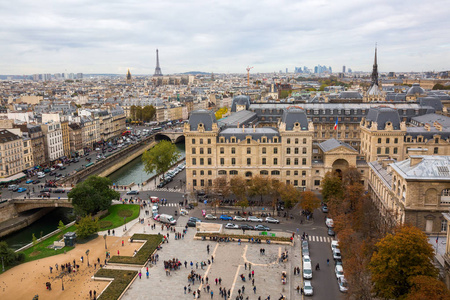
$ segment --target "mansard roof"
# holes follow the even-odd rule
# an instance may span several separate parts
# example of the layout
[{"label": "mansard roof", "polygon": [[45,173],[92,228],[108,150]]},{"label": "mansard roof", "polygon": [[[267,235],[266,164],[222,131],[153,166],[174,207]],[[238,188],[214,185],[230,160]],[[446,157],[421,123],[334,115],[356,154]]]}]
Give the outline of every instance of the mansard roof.
[{"label": "mansard roof", "polygon": [[400,118],[397,110],[389,107],[373,107],[375,108],[370,108],[366,118],[369,121],[376,122],[377,124],[377,130],[381,130],[385,129],[386,123],[390,122],[395,130],[399,130],[400,128]]},{"label": "mansard roof", "polygon": [[189,119],[190,130],[195,131],[198,129],[198,124],[202,123],[206,131],[211,131],[213,123],[217,123],[217,121],[214,112],[212,111],[201,109],[203,110],[197,110],[192,112]]},{"label": "mansard roof", "polygon": [[304,110],[300,108],[294,107],[290,107],[292,108],[288,108],[283,111],[282,119],[281,121],[286,124],[286,130],[293,130],[294,127],[296,123],[299,123],[301,130],[308,130],[308,122],[307,117]]}]

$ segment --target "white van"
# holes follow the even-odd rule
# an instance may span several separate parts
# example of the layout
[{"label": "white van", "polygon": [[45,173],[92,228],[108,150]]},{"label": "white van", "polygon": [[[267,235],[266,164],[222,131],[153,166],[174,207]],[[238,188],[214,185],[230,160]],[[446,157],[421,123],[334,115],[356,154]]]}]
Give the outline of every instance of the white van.
[{"label": "white van", "polygon": [[153,206],[152,209],[152,215],[155,216],[158,214],[158,207],[157,206]]},{"label": "white van", "polygon": [[160,222],[169,224],[174,225],[176,224],[176,220],[173,217],[173,216],[165,214],[161,214],[160,217]]},{"label": "white van", "polygon": [[10,190],[14,190],[20,187],[17,185],[12,184],[14,185],[10,185],[8,186],[8,190],[12,191]]},{"label": "white van", "polygon": [[303,278],[306,279],[312,279],[312,267],[310,262],[306,262],[303,266]]}]

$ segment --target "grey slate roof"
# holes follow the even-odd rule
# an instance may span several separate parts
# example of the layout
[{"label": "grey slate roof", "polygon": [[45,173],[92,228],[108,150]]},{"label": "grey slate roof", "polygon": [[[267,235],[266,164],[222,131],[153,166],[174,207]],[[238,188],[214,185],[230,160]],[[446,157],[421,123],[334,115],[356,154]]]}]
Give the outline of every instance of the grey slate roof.
[{"label": "grey slate roof", "polygon": [[286,130],[293,130],[295,124],[299,122],[301,130],[308,130],[308,121],[304,110],[299,108],[293,107],[284,110],[283,113],[282,118],[282,122],[286,124]]},{"label": "grey slate roof", "polygon": [[194,131],[198,129],[198,123],[202,123],[206,131],[211,131],[212,129],[212,124],[217,122],[215,115],[213,111],[205,110],[197,110],[192,112],[189,118],[190,130]]},{"label": "grey slate roof", "polygon": [[394,109],[389,107],[373,107],[375,108],[370,108],[366,118],[368,121],[377,122],[377,125],[379,130],[383,130],[385,127],[387,122],[391,122],[393,126],[394,129],[400,129],[400,118],[397,110]]},{"label": "grey slate roof", "polygon": [[435,135],[439,135],[442,139],[448,139],[450,136],[450,129],[448,128],[447,128],[442,131],[437,130],[435,127],[431,127],[429,131],[423,127],[407,127],[407,133],[404,137],[409,136],[415,137],[422,136],[426,139],[428,140],[433,139]]},{"label": "grey slate roof", "polygon": [[407,91],[407,95],[409,95],[420,94],[418,95],[426,94],[424,89],[420,87],[421,86],[417,83],[414,83],[411,88]]},{"label": "grey slate roof", "polygon": [[246,95],[238,95],[240,96],[235,96],[232,101],[231,112],[236,112],[236,106],[239,105],[245,105],[247,110],[250,106],[250,97]]},{"label": "grey slate roof", "polygon": [[421,155],[413,156],[413,158],[422,157],[422,161],[417,164],[413,166],[410,165],[410,159],[405,160],[400,162],[394,163],[390,165],[396,172],[406,179],[424,179],[441,180],[445,180],[450,181],[450,156],[441,156]]},{"label": "grey slate roof", "polygon": [[277,129],[269,127],[262,128],[228,128],[223,130],[219,133],[219,137],[225,137],[228,141],[231,137],[235,137],[239,141],[245,140],[247,136],[251,136],[252,140],[259,140],[263,137],[267,137],[269,141],[273,139],[273,137],[280,137],[279,133]]},{"label": "grey slate roof", "polygon": [[344,91],[339,94],[339,99],[361,99],[363,98],[361,94],[359,92],[355,91]]},{"label": "grey slate roof", "polygon": [[441,111],[443,110],[443,106],[441,100],[437,97],[423,97],[418,99],[419,104],[423,106],[430,106],[434,108],[436,112],[437,111]]},{"label": "grey slate roof", "polygon": [[247,110],[243,110],[243,111],[236,112],[227,117],[224,118],[218,121],[218,124],[220,128],[227,127],[235,127],[244,125],[248,126],[250,124],[256,123],[257,121],[257,117],[256,113]]},{"label": "grey slate roof", "polygon": [[357,152],[357,150],[352,147],[348,144],[342,141],[331,138],[333,139],[330,139],[318,144],[319,148],[324,152],[328,152],[329,151],[337,148],[343,146],[353,151]]},{"label": "grey slate roof", "polygon": [[420,116],[414,117],[412,118],[411,122],[416,125],[423,125],[428,123],[429,124],[433,126],[434,122],[438,122],[440,124],[444,127],[450,129],[450,117],[445,116],[443,115],[432,113],[433,114],[428,114]]}]

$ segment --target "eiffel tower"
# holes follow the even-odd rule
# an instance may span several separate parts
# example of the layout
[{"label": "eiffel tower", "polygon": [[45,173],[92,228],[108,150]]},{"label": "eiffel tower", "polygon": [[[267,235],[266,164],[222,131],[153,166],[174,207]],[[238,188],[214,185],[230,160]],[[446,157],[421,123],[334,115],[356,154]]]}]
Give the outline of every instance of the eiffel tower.
[{"label": "eiffel tower", "polygon": [[163,76],[163,74],[162,74],[159,62],[159,58],[158,49],[156,49],[156,65],[155,72],[153,76]]}]

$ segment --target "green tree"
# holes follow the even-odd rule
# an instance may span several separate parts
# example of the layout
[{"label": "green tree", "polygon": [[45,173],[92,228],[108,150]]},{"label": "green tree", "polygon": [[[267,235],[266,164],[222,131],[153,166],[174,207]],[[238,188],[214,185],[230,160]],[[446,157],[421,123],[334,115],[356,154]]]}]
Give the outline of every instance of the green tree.
[{"label": "green tree", "polygon": [[292,208],[300,199],[300,191],[292,185],[290,184],[285,184],[282,189],[281,192],[281,198],[285,203],[285,207],[288,209]]},{"label": "green tree", "polygon": [[434,249],[428,242],[426,235],[416,227],[409,225],[404,225],[397,228],[394,234],[388,234],[376,244],[376,249],[371,259],[369,266],[372,275],[373,287],[376,297],[388,299],[398,299],[409,293],[412,286],[411,280],[413,277],[422,275],[437,278],[438,271],[433,264],[434,253]]},{"label": "green tree", "polygon": [[32,244],[35,245],[37,244],[37,239],[34,233],[32,235]]},{"label": "green tree", "polygon": [[284,99],[288,97],[289,97],[291,91],[287,90],[284,90],[280,91],[279,99],[280,97],[280,99]]},{"label": "green tree", "polygon": [[10,266],[12,266],[24,261],[25,257],[23,253],[16,253],[13,249],[9,248],[8,244],[4,241],[0,241],[0,257],[4,258],[3,259],[3,262],[5,267]]},{"label": "green tree", "polygon": [[130,108],[130,113],[129,115],[131,120],[135,120],[136,118],[136,106],[134,105],[133,104]]},{"label": "green tree", "polygon": [[439,83],[438,83],[434,85],[432,89],[435,90],[443,90],[445,89],[443,85]]},{"label": "green tree", "polygon": [[156,112],[156,110],[154,106],[152,105],[146,105],[142,110],[142,121],[147,122],[151,121],[153,118]]},{"label": "green tree", "polygon": [[63,231],[67,228],[66,227],[62,221],[63,220],[60,220],[58,225],[58,229],[61,231]]},{"label": "green tree", "polygon": [[111,189],[112,182],[109,178],[97,176],[90,176],[85,181],[78,184],[68,194],[69,199],[71,200],[77,215],[84,216],[97,213],[98,211],[105,210],[109,208],[113,199],[120,199],[120,193]]},{"label": "green tree", "polygon": [[143,117],[142,119],[143,115],[143,108],[140,106],[136,106],[135,121],[142,121]]},{"label": "green tree", "polygon": [[180,152],[175,145],[168,141],[161,141],[151,149],[144,152],[142,156],[142,160],[144,164],[145,170],[148,174],[156,170],[157,174],[163,174],[163,179],[165,179],[164,176],[165,172],[176,162],[180,156]]},{"label": "green tree", "polygon": [[339,198],[341,199],[343,197],[344,193],[341,180],[337,174],[335,173],[327,172],[321,183],[322,187],[322,193],[321,191],[324,201],[324,202],[328,202],[331,196],[332,197]]},{"label": "green tree", "polygon": [[99,231],[100,230],[100,226],[98,222],[98,218],[92,219],[91,215],[88,215],[80,219],[76,225],[77,231],[76,230],[77,236],[81,239],[83,239]]}]

